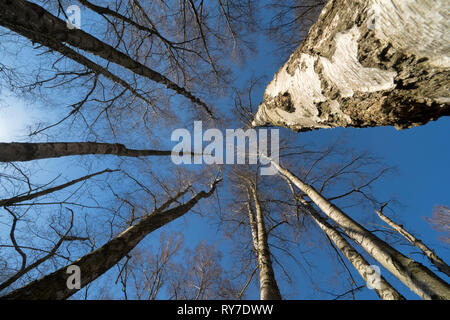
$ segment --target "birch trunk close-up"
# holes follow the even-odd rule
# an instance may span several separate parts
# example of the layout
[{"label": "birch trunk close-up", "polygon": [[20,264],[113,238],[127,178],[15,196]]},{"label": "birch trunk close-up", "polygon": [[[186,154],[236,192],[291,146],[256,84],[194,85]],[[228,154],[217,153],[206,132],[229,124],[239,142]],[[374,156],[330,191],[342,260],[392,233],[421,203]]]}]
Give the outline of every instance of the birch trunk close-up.
[{"label": "birch trunk close-up", "polygon": [[449,94],[450,80],[450,39],[448,31],[450,27],[450,2],[446,0],[366,0],[362,1],[342,0],[327,1],[318,19],[305,39],[276,74],[265,90],[264,96],[251,126],[275,125],[290,128],[296,131],[307,131],[321,128],[391,126],[401,129],[417,126],[450,114]]}]

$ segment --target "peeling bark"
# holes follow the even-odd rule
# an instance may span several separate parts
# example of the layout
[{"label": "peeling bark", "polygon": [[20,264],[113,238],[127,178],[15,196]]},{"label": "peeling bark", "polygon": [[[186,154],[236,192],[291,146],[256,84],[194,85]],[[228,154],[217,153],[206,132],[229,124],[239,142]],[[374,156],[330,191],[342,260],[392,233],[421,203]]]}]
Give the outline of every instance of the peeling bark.
[{"label": "peeling bark", "polygon": [[383,214],[381,210],[377,210],[376,212],[379,217],[382,220],[395,230],[398,232],[419,249],[426,255],[430,262],[434,264],[438,269],[440,271],[444,273],[448,276],[450,276],[450,267],[438,256],[437,256],[435,252],[427,246],[419,239],[414,236],[403,228],[403,226],[396,223],[389,218]]},{"label": "peeling bark", "polygon": [[121,144],[98,143],[90,142],[64,142],[42,143],[14,143],[0,143],[0,162],[28,161],[41,159],[65,157],[66,156],[95,154],[112,155],[131,157],[162,156],[170,156],[172,151],[158,150],[139,150],[129,149]]},{"label": "peeling bark", "polygon": [[404,255],[369,231],[355,221],[345,213],[326,199],[310,185],[305,183],[285,168],[283,168],[275,162],[271,161],[281,174],[288,178],[293,183],[320,208],[322,212],[335,222],[346,234],[363,248],[368,253],[414,292],[424,299],[437,299],[450,300],[450,285],[440,278],[430,270],[416,261]]},{"label": "peeling bark", "polygon": [[[309,214],[322,230],[333,242],[339,250],[352,264],[367,284],[369,280],[369,275],[372,271],[370,265],[358,251],[330,224],[305,200],[300,197],[300,201],[307,209]],[[380,276],[380,280],[378,284],[378,288],[374,288],[375,291],[380,298],[384,300],[406,300],[384,277]]]},{"label": "peeling bark", "polygon": [[296,131],[306,131],[323,128],[348,127],[394,126],[399,129],[417,126],[450,114],[450,37],[448,31],[450,27],[450,3],[446,0],[364,0],[360,1],[346,0],[330,0],[324,8],[316,23],[311,29],[307,37],[276,75],[267,88],[252,125],[259,126],[269,124],[291,128]]},{"label": "peeling bark", "polygon": [[96,279],[116,264],[124,257],[143,239],[150,233],[155,230],[180,217],[189,211],[200,199],[209,197],[215,190],[217,183],[221,182],[219,179],[212,184],[208,192],[202,191],[198,193],[187,202],[171,209],[167,209],[175,200],[188,191],[189,188],[169,200],[156,210],[150,213],[137,223],[124,231],[104,245],[96,250],[82,257],[71,264],[60,269],[51,274],[33,282],[2,297],[0,299],[5,300],[61,300],[66,299],[79,290],[75,289],[68,289],[66,282],[68,277],[66,271],[69,266],[74,265],[78,266],[81,270],[81,289]]},{"label": "peeling bark", "polygon": [[[9,29],[23,36],[36,43],[43,45],[61,53],[78,62],[83,64],[83,60],[73,54],[67,55],[69,49],[64,43],[74,47],[93,54],[127,69],[138,75],[145,77],[168,88],[185,97],[194,103],[200,106],[214,119],[214,115],[208,105],[185,88],[178,85],[160,73],[144,65],[106,43],[87,33],[79,29],[68,29],[66,22],[54,16],[39,5],[23,0],[8,0],[0,2],[0,25]],[[89,68],[93,65],[85,65]]]}]

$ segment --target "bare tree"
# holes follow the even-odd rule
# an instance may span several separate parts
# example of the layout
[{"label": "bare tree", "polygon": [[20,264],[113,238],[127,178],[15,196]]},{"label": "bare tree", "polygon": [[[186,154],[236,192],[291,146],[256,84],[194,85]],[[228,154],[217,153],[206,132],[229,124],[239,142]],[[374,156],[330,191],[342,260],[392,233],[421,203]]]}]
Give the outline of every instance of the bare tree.
[{"label": "bare tree", "polygon": [[283,175],[287,178],[303,192],[331,219],[350,237],[354,240],[386,268],[418,295],[425,299],[448,299],[450,296],[450,286],[427,268],[421,264],[407,257],[376,236],[358,223],[325,198],[310,185],[305,183],[289,171],[273,161],[270,162],[278,169],[279,173]]},{"label": "bare tree", "polygon": [[161,290],[169,286],[170,273],[175,263],[174,258],[180,251],[183,245],[183,237],[181,233],[174,233],[168,234],[163,231],[160,236],[159,242],[155,252],[151,252],[147,248],[144,250],[137,248],[133,250],[119,269],[119,273],[116,282],[120,279],[125,299],[152,300],[163,298]]},{"label": "bare tree", "polygon": [[170,271],[168,289],[169,299],[187,300],[233,299],[236,295],[236,290],[221,264],[222,254],[215,245],[209,245],[203,240],[192,251],[187,249],[185,250],[181,259],[182,263],[172,264]]},{"label": "bare tree", "polygon": [[401,225],[396,223],[382,212],[385,205],[379,210],[375,211],[382,221],[383,221],[396,231],[402,235],[406,239],[423,252],[433,265],[434,264],[438,269],[438,270],[444,273],[448,276],[450,276],[450,268],[434,251],[424,244],[421,240],[417,238],[409,232]]},{"label": "bare tree", "polygon": [[315,23],[320,12],[326,2],[325,0],[286,0],[288,1],[271,0],[267,6],[272,16],[266,31],[269,36],[277,45],[276,52],[278,56],[283,59],[287,59],[291,53],[295,50],[308,33],[310,27]]},{"label": "bare tree", "polygon": [[79,155],[99,154],[108,155],[115,155],[125,157],[136,157],[159,156],[169,156],[173,153],[169,150],[135,150],[126,148],[124,145],[120,144],[97,143],[91,142],[54,142],[52,143],[0,143],[0,162],[27,161],[50,158],[56,158],[68,156]]},{"label": "bare tree", "polygon": [[[308,212],[317,224],[323,231],[331,241],[333,241],[336,246],[352,264],[365,281],[369,284],[370,276],[368,276],[374,272],[367,261],[340,233],[336,228],[329,223],[316,211],[314,207],[310,204],[301,196],[297,196],[301,204],[306,207]],[[374,289],[382,300],[405,300],[405,298],[380,275],[379,282]]]},{"label": "bare tree", "polygon": [[179,193],[168,200],[153,212],[150,212],[137,223],[121,233],[113,239],[98,249],[88,254],[69,265],[56,271],[51,274],[32,283],[22,288],[16,290],[2,297],[2,299],[66,299],[75,293],[79,289],[69,289],[66,283],[67,273],[67,268],[72,265],[78,266],[82,270],[81,287],[82,288],[97,278],[116,264],[124,257],[146,236],[153,231],[183,215],[191,209],[200,199],[209,197],[214,191],[219,180],[213,182],[209,191],[201,191],[184,204],[168,209],[176,200],[188,191],[190,187]]},{"label": "bare tree", "polygon": [[281,296],[275,276],[272,264],[272,260],[270,246],[268,242],[268,237],[269,233],[266,226],[263,209],[257,188],[258,182],[256,178],[247,172],[240,172],[236,170],[233,174],[236,176],[236,183],[239,189],[247,193],[246,206],[247,214],[249,229],[251,234],[253,250],[256,255],[257,267],[259,270],[260,300],[280,300]]},{"label": "bare tree", "polygon": [[437,231],[442,233],[441,241],[445,243],[450,243],[450,208],[441,205],[437,205],[433,210],[431,218],[426,219],[432,226]]},{"label": "bare tree", "polygon": [[1,7],[1,15],[0,19],[1,25],[7,27],[16,32],[32,40],[48,47],[65,55],[67,48],[65,43],[82,50],[96,55],[111,62],[121,66],[135,73],[165,86],[184,96],[193,102],[203,107],[210,116],[213,116],[211,109],[207,104],[187,90],[172,81],[158,72],[142,64],[138,61],[123,53],[112,46],[81,30],[75,29],[68,33],[66,21],[57,18],[43,8],[31,2],[21,0],[13,3],[4,3]]}]

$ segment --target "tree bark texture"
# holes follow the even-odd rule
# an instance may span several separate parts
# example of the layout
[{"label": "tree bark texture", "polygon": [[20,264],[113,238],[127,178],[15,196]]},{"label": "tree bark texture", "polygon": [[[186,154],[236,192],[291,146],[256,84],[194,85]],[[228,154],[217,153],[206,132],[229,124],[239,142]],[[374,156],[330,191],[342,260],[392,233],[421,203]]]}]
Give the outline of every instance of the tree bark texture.
[{"label": "tree bark texture", "polygon": [[450,114],[450,34],[450,1],[444,0],[329,0],[306,38],[276,74],[266,89],[263,99],[254,118],[252,126],[272,125],[290,128],[296,131],[306,131],[323,128],[348,127],[394,126],[399,129],[417,126]]}]

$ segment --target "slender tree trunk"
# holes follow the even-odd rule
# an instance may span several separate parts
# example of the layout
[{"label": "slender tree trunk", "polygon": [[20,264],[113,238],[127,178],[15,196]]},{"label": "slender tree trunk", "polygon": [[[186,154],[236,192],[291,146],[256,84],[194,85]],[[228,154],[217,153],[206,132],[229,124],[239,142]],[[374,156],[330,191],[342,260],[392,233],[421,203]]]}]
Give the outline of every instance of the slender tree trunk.
[{"label": "slender tree trunk", "polygon": [[64,189],[80,182],[85,181],[91,178],[108,172],[109,173],[117,171],[118,170],[114,170],[106,169],[106,170],[89,175],[83,177],[55,187],[46,189],[38,192],[32,193],[27,194],[22,196],[17,196],[12,198],[0,200],[0,207],[9,206],[25,201],[27,201],[49,194],[53,193],[60,190]]},{"label": "slender tree trunk", "polygon": [[249,183],[249,187],[255,204],[256,214],[256,219],[258,243],[257,251],[258,255],[259,272],[260,282],[260,300],[281,300],[281,296],[274,274],[267,237],[267,233],[265,227],[264,218],[255,186]]},{"label": "slender tree trunk", "polygon": [[87,33],[79,29],[69,29],[66,22],[54,16],[39,5],[23,0],[16,0],[12,1],[0,1],[0,25],[9,29],[35,42],[50,48],[65,55],[67,48],[64,43],[74,47],[93,54],[127,69],[138,75],[145,77],[170,89],[199,105],[213,118],[213,113],[206,103],[184,88],[178,85],[160,73],[144,65],[106,43]]},{"label": "slender tree trunk", "polygon": [[431,120],[450,115],[450,100],[448,87],[450,83],[450,55],[448,50],[450,22],[449,16],[450,4],[449,0],[392,0],[388,1],[372,0],[330,0],[325,6],[316,23],[310,30],[308,35],[266,88],[264,96],[253,122],[253,127],[268,124],[286,127],[299,131],[346,126],[361,127],[390,125],[400,129],[424,124]]},{"label": "slender tree trunk", "polygon": [[219,180],[214,182],[208,192],[202,191],[198,193],[186,203],[171,209],[167,209],[175,200],[188,191],[187,189],[165,203],[160,208],[144,217],[141,221],[130,227],[101,247],[94,251],[84,256],[73,263],[56,271],[55,272],[12,292],[0,298],[6,300],[13,300],[17,299],[34,300],[40,299],[45,300],[61,300],[66,299],[79,290],[75,289],[69,289],[67,286],[67,268],[73,265],[78,266],[81,270],[81,289],[85,286],[96,279],[116,264],[124,257],[143,239],[150,233],[155,230],[180,217],[189,211],[200,199],[209,197],[214,191]]},{"label": "slender tree trunk", "polygon": [[256,255],[258,252],[258,236],[257,223],[256,223],[254,211],[252,205],[252,197],[251,193],[249,189],[247,189],[248,199],[247,203],[248,213],[249,222],[251,231],[253,248],[254,248]]},{"label": "slender tree trunk", "polygon": [[77,155],[99,154],[108,155],[113,155],[129,157],[163,156],[170,156],[172,151],[158,150],[138,150],[128,149],[122,144],[97,143],[91,142],[64,142],[42,143],[14,143],[0,143],[0,162],[28,161],[41,159],[54,158]]},{"label": "slender tree trunk", "polygon": [[444,273],[448,276],[450,276],[450,268],[440,257],[436,255],[434,251],[424,244],[421,240],[416,238],[410,233],[403,228],[403,226],[396,223],[389,218],[383,214],[381,210],[375,211],[380,218],[391,227],[398,232],[423,252],[427,257],[430,261],[432,263],[438,268],[438,270]]},{"label": "slender tree trunk", "polygon": [[414,292],[424,299],[450,299],[450,286],[426,267],[410,258],[408,258],[359,224],[325,198],[311,186],[305,183],[286,169],[272,161],[273,165],[277,168],[280,173],[288,178],[303,192],[330,218],[351,238],[355,241],[388,270]]},{"label": "slender tree trunk", "polygon": [[[358,251],[330,224],[303,198],[299,197],[300,202],[306,207],[310,215],[322,230],[333,242],[340,251],[352,264],[367,284],[371,280],[370,276],[373,272],[373,271],[370,265]],[[379,281],[374,289],[380,298],[384,300],[405,300],[405,298],[380,275]]]}]

